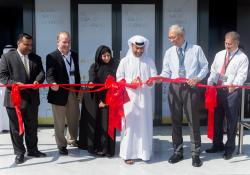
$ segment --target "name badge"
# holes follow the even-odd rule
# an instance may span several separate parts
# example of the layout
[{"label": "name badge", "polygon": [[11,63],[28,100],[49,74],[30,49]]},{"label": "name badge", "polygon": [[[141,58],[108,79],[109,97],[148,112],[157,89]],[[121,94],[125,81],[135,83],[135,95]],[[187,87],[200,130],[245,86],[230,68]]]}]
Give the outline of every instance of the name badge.
[{"label": "name badge", "polygon": [[220,75],[220,79],[219,77],[220,81],[225,82],[227,81],[228,77],[224,75]]},{"label": "name badge", "polygon": [[185,77],[186,73],[185,69],[179,69],[179,76],[181,77]]},{"label": "name badge", "polygon": [[76,71],[71,71],[69,72],[70,76],[74,76],[75,72]]}]

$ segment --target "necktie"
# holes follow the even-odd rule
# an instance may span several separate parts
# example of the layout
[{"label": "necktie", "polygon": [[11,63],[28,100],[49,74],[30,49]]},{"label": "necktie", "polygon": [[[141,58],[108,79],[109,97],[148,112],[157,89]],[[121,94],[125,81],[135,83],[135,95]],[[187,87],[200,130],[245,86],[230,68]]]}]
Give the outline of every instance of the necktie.
[{"label": "necktie", "polygon": [[28,59],[27,55],[23,55],[23,62],[26,72],[29,78],[29,72]]},{"label": "necktie", "polygon": [[182,67],[184,63],[184,57],[182,49],[183,48],[179,48],[178,51],[179,62],[179,66]]},{"label": "necktie", "polygon": [[[230,54],[231,53],[227,52],[224,62],[224,64],[223,64],[221,69],[220,76],[221,77],[223,77],[225,75],[226,69],[229,63],[230,58]],[[222,82],[221,78],[219,78],[218,83],[216,84],[221,85],[222,85],[223,82]]]},{"label": "necktie", "polygon": [[181,77],[185,77],[185,73],[184,60],[183,50],[181,47],[179,48],[177,54],[178,52],[179,64],[179,76]]}]

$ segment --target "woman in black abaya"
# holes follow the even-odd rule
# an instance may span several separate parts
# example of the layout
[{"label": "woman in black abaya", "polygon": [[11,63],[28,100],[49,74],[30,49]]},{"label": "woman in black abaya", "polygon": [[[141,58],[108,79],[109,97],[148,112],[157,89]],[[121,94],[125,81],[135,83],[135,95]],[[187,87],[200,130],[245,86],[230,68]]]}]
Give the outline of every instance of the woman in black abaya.
[{"label": "woman in black abaya", "polygon": [[[79,130],[79,148],[84,149],[93,154],[101,156],[113,156],[115,152],[115,140],[112,140],[108,133],[108,107],[105,103],[105,97],[107,91],[99,91],[101,92],[89,93],[84,93],[83,95],[81,115]],[[111,75],[115,77],[116,71],[118,64],[117,65],[111,55],[111,50],[106,46],[102,45],[97,49],[95,57],[95,63],[92,64],[89,70],[89,84],[98,83],[104,83],[108,75]],[[90,89],[92,90],[100,87],[95,87]]]}]

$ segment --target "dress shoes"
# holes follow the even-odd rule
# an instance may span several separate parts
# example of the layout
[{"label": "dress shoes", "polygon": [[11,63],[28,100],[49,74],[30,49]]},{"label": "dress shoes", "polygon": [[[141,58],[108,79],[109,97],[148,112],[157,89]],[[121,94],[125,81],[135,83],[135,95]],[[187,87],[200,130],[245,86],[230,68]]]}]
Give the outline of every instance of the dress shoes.
[{"label": "dress shoes", "polygon": [[15,162],[16,164],[20,164],[24,163],[24,155],[22,154],[18,155],[15,157]]},{"label": "dress shoes", "polygon": [[207,154],[208,153],[214,153],[224,151],[224,147],[214,147],[214,146],[210,148],[205,150]]},{"label": "dress shoes", "polygon": [[181,154],[175,154],[175,153],[169,158],[168,162],[172,164],[176,163],[182,160],[183,159],[183,155]]},{"label": "dress shoes", "polygon": [[101,151],[99,151],[94,154],[100,157],[104,157],[105,155],[105,153]]},{"label": "dress shoes", "polygon": [[67,141],[67,144],[72,147],[78,147],[78,141]]},{"label": "dress shoes", "polygon": [[223,156],[224,159],[227,160],[231,159],[233,156],[233,155],[228,153],[224,153]]},{"label": "dress shoes", "polygon": [[36,158],[41,157],[46,157],[46,154],[41,152],[37,150],[37,151],[30,152],[29,151],[27,155],[33,157],[38,157]]},{"label": "dress shoes", "polygon": [[62,155],[68,155],[68,149],[67,151],[66,147],[63,147],[59,148],[59,153]]},{"label": "dress shoes", "polygon": [[197,167],[203,166],[202,165],[202,161],[201,161],[199,156],[197,155],[193,156],[192,157],[192,166]]}]

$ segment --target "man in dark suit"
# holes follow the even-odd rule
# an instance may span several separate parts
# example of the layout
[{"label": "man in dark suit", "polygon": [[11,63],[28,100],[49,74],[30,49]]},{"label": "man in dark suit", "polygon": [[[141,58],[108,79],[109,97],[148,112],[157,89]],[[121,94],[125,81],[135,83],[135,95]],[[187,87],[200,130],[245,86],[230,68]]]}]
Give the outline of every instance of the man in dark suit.
[{"label": "man in dark suit", "polygon": [[[1,83],[6,84],[34,84],[43,83],[45,76],[44,70],[42,64],[41,59],[37,54],[31,53],[32,47],[32,37],[27,34],[23,33],[18,36],[17,46],[18,44],[17,50],[13,51],[3,54],[0,63],[0,79]],[[38,150],[37,144],[38,142],[37,134],[38,120],[38,107],[40,103],[39,94],[39,89],[22,89],[21,92],[21,112],[23,117],[23,121],[25,129],[25,140],[28,152],[27,156],[40,157],[45,157],[46,155]],[[23,142],[23,134],[19,136],[19,128],[17,116],[16,112],[11,100],[11,94],[12,88],[8,87],[5,92],[4,105],[6,108],[9,117],[10,125],[10,133],[12,142],[14,149],[14,153],[16,154],[15,163],[19,164],[24,162],[24,155],[26,151]]]},{"label": "man in dark suit", "polygon": [[[48,102],[52,104],[52,109],[54,121],[55,137],[58,148],[60,154],[64,155],[68,155],[67,144],[77,146],[78,127],[80,112],[79,106],[79,102],[77,97],[77,93],[66,90],[58,86],[57,84],[79,84],[80,82],[79,63],[78,54],[70,50],[70,34],[67,32],[59,32],[57,36],[57,44],[58,48],[53,52],[48,54],[46,60],[46,78],[47,82],[56,85],[49,89],[48,96]],[[65,124],[66,123],[68,127],[68,138],[66,139],[64,134]],[[75,89],[73,86],[69,88]]]}]

